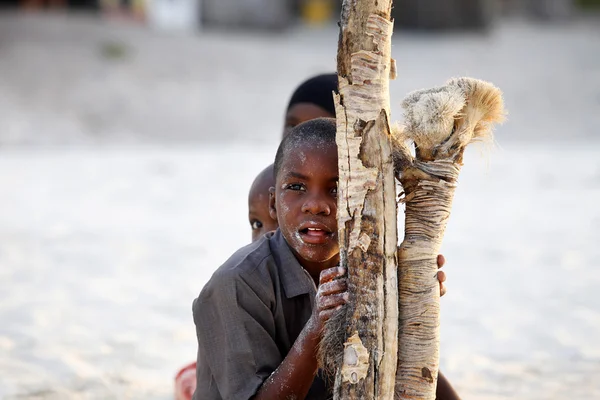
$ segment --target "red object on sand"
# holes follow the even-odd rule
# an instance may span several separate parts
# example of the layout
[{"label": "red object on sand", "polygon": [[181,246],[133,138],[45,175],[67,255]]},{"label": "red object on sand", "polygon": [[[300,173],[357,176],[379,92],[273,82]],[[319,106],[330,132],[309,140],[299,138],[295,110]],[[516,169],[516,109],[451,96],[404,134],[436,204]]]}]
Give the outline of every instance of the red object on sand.
[{"label": "red object on sand", "polygon": [[179,371],[175,377],[175,400],[191,400],[196,387],[196,361],[186,366]]}]

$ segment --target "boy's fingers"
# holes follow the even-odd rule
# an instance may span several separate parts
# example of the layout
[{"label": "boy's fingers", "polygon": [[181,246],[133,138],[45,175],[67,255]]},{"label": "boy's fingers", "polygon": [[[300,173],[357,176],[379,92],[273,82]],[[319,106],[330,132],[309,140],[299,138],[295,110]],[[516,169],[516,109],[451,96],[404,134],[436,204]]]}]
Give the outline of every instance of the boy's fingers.
[{"label": "boy's fingers", "polygon": [[342,279],[338,279],[328,282],[324,283],[319,287],[319,291],[322,295],[326,295],[338,293],[343,292],[347,290],[347,280],[343,278]]},{"label": "boy's fingers", "polygon": [[446,276],[445,272],[440,270],[437,274],[437,278],[440,283],[442,283],[446,281]]},{"label": "boy's fingers", "polygon": [[322,321],[326,321],[328,320],[337,312],[343,307],[341,305],[334,308],[322,311],[320,311],[319,316]]},{"label": "boy's fingers", "polygon": [[341,267],[337,266],[339,267],[335,267],[327,269],[321,272],[319,281],[320,285],[325,283],[331,281],[336,278],[344,275],[346,271],[345,268]]},{"label": "boy's fingers", "polygon": [[324,296],[319,299],[318,308],[320,312],[329,309],[346,304],[349,298],[349,294],[347,293],[340,293],[327,296]]},{"label": "boy's fingers", "polygon": [[447,293],[447,289],[445,285],[442,283],[440,283],[440,297],[445,295]]},{"label": "boy's fingers", "polygon": [[442,268],[444,266],[445,262],[446,261],[444,256],[441,254],[440,253],[437,257],[437,262],[438,268]]}]

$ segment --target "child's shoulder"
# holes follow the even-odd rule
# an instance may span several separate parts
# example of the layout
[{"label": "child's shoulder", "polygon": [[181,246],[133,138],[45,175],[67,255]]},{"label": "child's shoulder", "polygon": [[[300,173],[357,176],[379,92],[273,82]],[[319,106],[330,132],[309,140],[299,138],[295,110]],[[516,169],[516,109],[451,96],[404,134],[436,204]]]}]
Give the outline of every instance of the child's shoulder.
[{"label": "child's shoulder", "polygon": [[229,259],[216,270],[213,276],[231,276],[244,275],[251,273],[267,260],[272,254],[269,240],[272,235],[268,234],[258,240],[239,249],[231,255]]},{"label": "child's shoulder", "polygon": [[223,264],[215,271],[209,281],[201,292],[201,296],[214,292],[241,285],[246,285],[256,290],[263,290],[263,287],[269,287],[273,285],[274,276],[277,272],[277,267],[274,260],[270,244],[270,239],[273,234],[267,234],[260,239],[238,250]]}]

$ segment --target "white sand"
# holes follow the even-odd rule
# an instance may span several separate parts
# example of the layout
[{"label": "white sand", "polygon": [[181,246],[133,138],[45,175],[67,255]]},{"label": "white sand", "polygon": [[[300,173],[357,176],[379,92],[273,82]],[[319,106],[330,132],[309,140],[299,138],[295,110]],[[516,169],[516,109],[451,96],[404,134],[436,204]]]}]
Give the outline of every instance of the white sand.
[{"label": "white sand", "polygon": [[[227,255],[249,240],[245,196],[254,173],[258,172],[267,156],[266,149],[254,149],[254,158],[245,153],[247,149],[217,148],[201,150],[137,150],[4,152],[0,158],[0,185],[5,195],[0,197],[0,259],[1,270],[0,349],[5,356],[0,358],[0,395],[31,393],[50,390],[60,399],[83,392],[91,398],[169,398],[172,380],[177,368],[195,359],[195,333],[191,315],[191,302],[212,272]],[[211,176],[201,172],[204,168],[221,173]]]},{"label": "white sand", "polygon": [[[0,341],[0,399],[170,399],[174,372],[195,357],[195,337],[190,304],[217,265],[251,237],[246,218],[246,194],[253,176],[272,160],[285,102],[294,85],[305,75],[333,68],[335,40],[326,41],[332,31],[298,32],[274,38],[235,35],[174,38],[132,29],[111,29],[80,18],[67,24],[78,39],[67,41],[59,18],[33,25],[0,16]],[[582,24],[552,28],[508,24],[486,39],[467,36],[407,36],[395,43],[408,57],[400,61],[400,81],[393,87],[397,102],[407,90],[442,83],[449,75],[468,74],[494,81],[505,90],[511,121],[497,133],[502,148],[492,152],[487,163],[474,151],[469,152],[442,252],[446,255],[449,293],[443,300],[442,368],[465,399],[600,399],[600,302],[596,291],[600,285],[600,150],[597,129],[600,124],[600,41],[591,40],[600,25]],[[112,63],[97,56],[102,37],[123,37],[134,50],[130,58]],[[287,75],[266,73],[252,51],[278,56],[275,66]],[[242,71],[231,65],[233,53],[242,56]],[[547,135],[551,144],[539,143]],[[237,84],[245,90],[233,92]]]},{"label": "white sand", "polygon": [[[189,304],[213,271],[234,249],[248,241],[251,233],[245,219],[245,194],[253,177],[270,158],[271,148],[222,146],[202,149],[137,149],[6,151],[0,156],[0,182],[4,195],[0,197],[0,273],[1,284],[0,327],[0,393],[45,398],[116,398],[169,398],[174,371],[195,356],[195,337]],[[467,160],[443,250],[448,259],[449,293],[443,300],[443,369],[466,399],[590,399],[600,394],[600,345],[600,302],[596,291],[600,284],[599,251],[600,151],[579,146],[570,148],[509,145],[493,153],[488,166],[474,151]],[[206,168],[220,172],[219,176],[201,172]]]}]

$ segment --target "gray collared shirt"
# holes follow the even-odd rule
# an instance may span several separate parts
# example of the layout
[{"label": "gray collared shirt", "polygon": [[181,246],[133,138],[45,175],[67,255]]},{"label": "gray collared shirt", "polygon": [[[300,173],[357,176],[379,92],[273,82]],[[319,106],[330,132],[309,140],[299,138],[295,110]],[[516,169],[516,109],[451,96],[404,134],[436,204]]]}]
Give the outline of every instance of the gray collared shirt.
[{"label": "gray collared shirt", "polygon": [[[278,229],[274,234],[268,234],[259,240],[239,250],[216,271],[193,304],[193,313],[198,339],[197,386],[194,400],[246,400],[254,396],[262,384],[282,362],[311,315],[316,289],[314,282],[298,262]],[[330,397],[322,378],[316,377],[306,399],[319,400]]]}]

